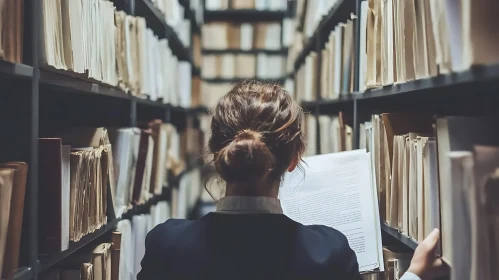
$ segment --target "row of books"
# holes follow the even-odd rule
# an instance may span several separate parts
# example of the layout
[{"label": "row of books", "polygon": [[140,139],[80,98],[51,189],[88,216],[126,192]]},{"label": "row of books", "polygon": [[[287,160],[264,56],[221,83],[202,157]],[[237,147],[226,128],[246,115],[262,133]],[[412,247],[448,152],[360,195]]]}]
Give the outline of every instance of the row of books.
[{"label": "row of books", "polygon": [[178,61],[169,47],[167,39],[159,39],[147,26],[144,18],[126,15],[123,11],[116,11],[113,3],[107,0],[91,0],[80,3],[76,1],[57,0],[43,2],[43,40],[42,63],[50,68],[61,70],[83,78],[87,78],[114,86],[118,86],[133,95],[141,97],[149,96],[153,100],[161,99],[166,103],[190,107],[190,89],[191,67],[189,63],[184,61]]},{"label": "row of books", "polygon": [[95,143],[76,148],[72,150],[70,145],[62,145],[62,138],[39,138],[39,145],[40,149],[39,156],[40,173],[39,180],[40,189],[39,198],[39,204],[40,224],[45,225],[40,230],[39,254],[46,254],[55,253],[68,249],[70,241],[77,241],[87,234],[93,232],[107,223],[107,196],[111,194],[107,186],[112,176],[112,170],[108,167],[112,166],[112,153],[104,135],[97,135]]},{"label": "row of books", "polygon": [[[386,113],[379,115],[373,115],[370,121],[360,125],[360,148],[370,152],[372,173],[380,208],[380,218],[389,226],[395,228],[408,237],[420,242],[435,228],[441,228],[441,246],[436,250],[451,268],[452,279],[496,279],[499,275],[499,271],[496,267],[497,243],[497,190],[499,179],[499,134],[491,128],[498,119],[491,117],[467,117],[451,116],[434,118],[431,114]],[[409,263],[410,257],[403,263],[385,264],[385,272],[398,271],[397,276],[390,274],[365,276],[369,279],[397,279],[407,267]],[[314,135],[315,120],[305,120],[305,131]],[[324,139],[321,133],[321,151]],[[316,142],[307,136],[308,142]],[[319,128],[323,131],[320,119]]]},{"label": "row of books", "polygon": [[[320,81],[320,97],[323,99],[335,99],[339,98],[340,94],[347,94],[354,91],[354,65],[356,62],[354,55],[354,38],[357,19],[354,17],[345,23],[338,24],[330,33],[324,49],[321,51],[320,60],[317,52],[313,51],[305,58],[305,62],[301,65],[296,74],[296,88],[297,99],[301,101],[309,101],[316,100]],[[317,79],[319,69],[320,71],[320,80]]]},{"label": "row of books", "polygon": [[134,216],[130,220],[126,219],[119,221],[115,232],[113,232],[110,242],[102,243],[89,251],[85,248],[67,261],[59,268],[54,269],[43,275],[42,279],[47,280],[71,280],[75,279],[90,280],[119,280],[136,279],[137,274],[141,269],[140,263],[144,255],[145,249],[145,240],[147,233],[157,225],[164,222],[170,218],[170,205],[165,201],[161,201],[156,204],[151,206],[148,213]]},{"label": "row of books", "polygon": [[[128,280],[137,279],[137,275],[141,269],[140,263],[144,257],[145,251],[145,240],[148,232],[154,228],[157,225],[164,222],[172,216],[169,212],[170,205],[166,202],[160,202],[151,208],[149,214],[145,214],[133,216],[131,220],[124,220],[119,222],[117,229],[122,235],[121,250],[119,273],[119,279]],[[113,279],[105,279],[108,280],[115,280]]]},{"label": "row of books", "polygon": [[345,124],[345,120],[343,119],[343,115],[341,112],[336,116],[330,116],[324,115],[318,117],[320,138],[320,149],[321,153],[332,153],[345,151],[349,151],[353,149],[353,132],[352,127],[347,124]]},{"label": "row of books", "polygon": [[499,45],[494,27],[498,22],[496,12],[499,8],[499,4],[494,1],[478,1],[462,0],[454,2],[436,1],[393,1],[370,0],[362,3],[361,12],[362,21],[361,32],[361,83],[365,88],[369,88],[398,83],[434,76],[441,74],[466,70],[475,65],[493,64],[499,62],[499,55],[496,50]]},{"label": "row of books", "polygon": [[39,231],[40,235],[39,250],[40,254],[49,254],[67,250],[70,241],[75,242],[106,224],[108,219],[114,219],[121,216],[124,211],[133,205],[145,202],[153,195],[161,194],[163,187],[167,185],[168,169],[182,168],[180,156],[180,139],[174,127],[158,120],[150,122],[147,129],[129,128],[112,129],[100,128],[79,128],[53,133],[54,138],[39,138],[39,164],[40,168],[39,185],[39,202],[40,224],[44,225]]},{"label": "row of books", "polygon": [[333,8],[335,4],[342,0],[328,0],[324,1],[308,0],[302,1],[297,1],[297,14],[296,16],[299,21],[306,39],[310,38],[313,34],[317,28],[322,18]]},{"label": "row of books", "polygon": [[202,40],[202,48],[209,50],[239,49],[244,50],[259,49],[278,50],[282,48],[281,35],[281,23],[246,23],[212,22],[203,25],[202,28],[203,35]]},{"label": "row of books", "polygon": [[123,90],[131,92],[131,94],[141,97],[147,96],[152,100],[162,99],[164,103],[170,103],[174,105],[179,105],[183,107],[190,107],[191,92],[190,83],[192,72],[192,67],[188,61],[180,61],[173,55],[168,43],[167,39],[158,40],[151,29],[146,27],[146,22],[144,18],[126,15],[123,11],[116,12],[117,38],[116,53],[119,54],[117,58],[117,73],[119,80],[119,85]]},{"label": "row of books", "polygon": [[[308,156],[316,155],[320,147],[321,154],[335,153],[345,151],[349,151],[353,149],[353,131],[352,127],[345,123],[345,120],[341,111],[339,114],[334,116],[322,115],[317,118],[312,115],[305,115],[304,127],[305,137],[307,144],[305,155]],[[317,135],[319,135],[319,148],[317,145]]]},{"label": "row of books", "polygon": [[206,79],[221,78],[229,79],[236,78],[250,79],[254,78],[263,79],[277,79],[282,78],[285,74],[285,65],[286,61],[285,57],[278,55],[269,55],[262,53],[256,55],[248,54],[234,54],[212,55],[204,55],[203,60],[201,76]]},{"label": "row of books", "polygon": [[201,103],[211,109],[214,109],[218,103],[219,99],[222,97],[232,89],[234,85],[231,83],[210,83],[203,81],[200,83],[201,95]]},{"label": "row of books", "polygon": [[24,205],[24,198],[25,194],[28,169],[27,164],[22,162],[8,162],[6,163],[0,163],[0,278],[8,280],[12,279],[15,271],[18,267],[21,239],[21,233]]},{"label": "row of books", "polygon": [[435,228],[439,228],[440,223],[438,180],[437,153],[436,140],[433,136],[432,117],[423,115],[412,118],[408,115],[398,114],[384,114],[373,116],[370,122],[365,123],[360,126],[360,147],[372,151],[374,171],[379,194],[380,216],[388,225],[401,230],[404,234],[420,242]]},{"label": "row of books", "polygon": [[179,189],[174,188],[171,201],[160,201],[155,204],[150,206],[147,213],[132,216],[130,219],[124,219],[118,222],[117,229],[112,235],[111,242],[101,244],[91,251],[86,253],[84,249],[77,253],[78,255],[62,266],[49,272],[44,279],[49,280],[63,280],[82,279],[105,280],[118,280],[136,279],[141,269],[141,262],[145,253],[145,241],[147,235],[153,228],[171,218],[187,218],[187,212],[191,210],[199,197],[202,189],[199,169],[195,169],[182,176],[180,183]]},{"label": "row of books", "polygon": [[183,219],[189,219],[189,214],[193,209],[198,199],[200,198],[203,187],[201,175],[201,171],[199,168],[195,168],[182,175],[179,184],[178,189],[174,187],[173,191],[171,205],[172,213],[171,211],[172,218]]},{"label": "row of books", "polygon": [[94,0],[82,2],[74,1],[55,0],[43,2],[42,7],[43,24],[42,29],[42,63],[50,65],[57,69],[71,70],[77,73],[84,73],[88,70],[88,77],[112,85],[117,85],[116,62],[116,42],[114,18],[115,7],[113,3],[109,1]]},{"label": "row of books", "polygon": [[205,0],[205,6],[207,10],[215,10],[238,9],[251,9],[262,10],[285,11],[287,8],[287,0]]},{"label": "row of books", "polygon": [[23,0],[4,0],[0,2],[0,29],[1,33],[0,38],[0,59],[15,63],[22,63],[23,47],[23,29],[24,21]]},{"label": "row of books", "polygon": [[185,8],[176,0],[152,0],[153,4],[159,9],[164,16],[165,22],[173,29],[180,39],[184,46],[188,47],[191,43],[191,24],[190,19],[184,18]]},{"label": "row of books", "polygon": [[371,152],[373,169],[378,190],[381,219],[389,225],[417,241],[421,241],[433,228],[441,228],[441,256],[450,266],[453,279],[496,279],[499,275],[499,271],[496,266],[497,245],[497,196],[499,161],[499,134],[492,128],[497,119],[481,117],[464,117],[454,116],[433,118],[432,116],[412,114],[390,114],[374,115],[371,121],[362,125],[360,143]]},{"label": "row of books", "polygon": [[[200,103],[207,107],[207,108],[214,109],[218,102],[220,98],[231,90],[234,86],[234,84],[229,82],[225,83],[213,83],[208,81],[204,81],[198,80],[197,84],[200,90],[199,89],[200,94],[199,99]],[[291,93],[293,88],[293,84],[291,79],[286,79],[284,87],[287,91]],[[202,129],[203,133],[209,133],[209,125],[204,129]]]}]

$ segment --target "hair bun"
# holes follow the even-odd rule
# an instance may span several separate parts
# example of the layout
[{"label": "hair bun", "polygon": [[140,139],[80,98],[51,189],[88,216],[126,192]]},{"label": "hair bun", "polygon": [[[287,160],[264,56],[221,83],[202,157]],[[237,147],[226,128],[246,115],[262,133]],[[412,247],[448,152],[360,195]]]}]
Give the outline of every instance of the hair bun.
[{"label": "hair bun", "polygon": [[224,180],[231,182],[242,182],[251,178],[255,181],[258,181],[259,177],[264,177],[274,168],[275,160],[274,156],[263,140],[262,134],[258,132],[249,129],[245,129],[237,134],[231,143],[223,148],[218,154],[215,159],[215,163],[217,170]]}]

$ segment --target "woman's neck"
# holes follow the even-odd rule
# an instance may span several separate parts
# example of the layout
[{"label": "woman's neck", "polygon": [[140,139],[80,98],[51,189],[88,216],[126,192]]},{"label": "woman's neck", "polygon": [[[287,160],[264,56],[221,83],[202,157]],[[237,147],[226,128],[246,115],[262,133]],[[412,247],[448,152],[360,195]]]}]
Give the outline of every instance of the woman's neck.
[{"label": "woman's neck", "polygon": [[279,181],[273,181],[271,182],[260,182],[252,184],[240,183],[226,183],[226,189],[225,196],[265,196],[275,198],[277,198],[279,189],[280,183]]}]

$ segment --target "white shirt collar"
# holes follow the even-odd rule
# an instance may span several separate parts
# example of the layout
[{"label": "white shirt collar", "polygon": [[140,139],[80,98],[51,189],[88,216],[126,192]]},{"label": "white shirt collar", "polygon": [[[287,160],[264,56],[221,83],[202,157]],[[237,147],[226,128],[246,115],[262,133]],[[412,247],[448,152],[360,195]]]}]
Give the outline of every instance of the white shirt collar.
[{"label": "white shirt collar", "polygon": [[220,199],[217,204],[217,208],[216,212],[220,213],[237,214],[256,214],[260,213],[279,214],[284,214],[278,199],[264,196],[227,196]]}]

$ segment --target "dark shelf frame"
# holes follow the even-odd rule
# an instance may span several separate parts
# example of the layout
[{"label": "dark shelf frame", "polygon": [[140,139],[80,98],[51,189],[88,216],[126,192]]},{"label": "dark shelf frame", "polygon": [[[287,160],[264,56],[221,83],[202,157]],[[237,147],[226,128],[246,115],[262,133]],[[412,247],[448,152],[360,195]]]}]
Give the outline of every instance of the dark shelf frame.
[{"label": "dark shelf frame", "polygon": [[200,77],[201,75],[201,69],[198,67],[193,67],[192,70],[192,75],[195,76]]},{"label": "dark shelf frame", "polygon": [[282,21],[284,18],[289,16],[289,12],[285,11],[256,10],[254,9],[237,9],[215,10],[208,10],[204,9],[204,19],[206,23],[214,21],[220,21],[243,22],[263,22]]},{"label": "dark shelf frame", "polygon": [[72,92],[101,96],[105,96],[122,99],[130,100],[132,97],[120,89],[113,87],[113,86],[87,80],[80,78],[69,72],[59,71],[44,69],[40,69],[40,86],[50,88],[50,90],[68,92],[68,94]]},{"label": "dark shelf frame", "polygon": [[407,236],[402,233],[396,229],[391,227],[382,221],[381,222],[381,229],[383,233],[387,234],[393,238],[394,238],[402,243],[407,247],[413,250],[417,249],[418,243],[418,242],[410,237]]},{"label": "dark shelf frame", "polygon": [[84,236],[77,242],[70,242],[68,249],[59,253],[54,254],[46,256],[40,256],[39,273],[44,272],[56,266],[62,261],[66,259],[76,253],[81,249],[88,245],[98,238],[109,232],[115,230],[118,223],[121,219],[116,219],[108,223],[92,233],[88,234]]},{"label": "dark shelf frame", "polygon": [[[496,95],[492,89],[499,87],[499,64],[492,64],[490,65],[477,66],[462,72],[452,73],[416,80],[409,81],[404,83],[392,85],[387,85],[379,88],[369,89],[361,93],[355,93],[340,95],[339,99],[330,100],[326,99],[302,102],[303,107],[317,106],[322,107],[349,102],[353,106],[355,102],[359,105],[367,104],[374,110],[376,110],[377,104],[401,98],[425,99],[422,101],[430,103],[444,94],[451,94],[463,88],[473,87],[481,91],[471,93],[468,99],[482,95]],[[333,113],[338,113],[327,110],[321,110],[324,114]],[[430,96],[426,95],[429,91],[433,94]],[[456,93],[455,97],[459,97]]]},{"label": "dark shelf frame", "polygon": [[33,278],[33,269],[30,267],[22,267],[15,271],[13,278],[15,280],[28,280]]},{"label": "dark shelf frame", "polygon": [[0,73],[3,75],[12,76],[18,78],[24,78],[29,79],[33,78],[33,67],[28,65],[22,64],[13,63],[5,61],[0,61]]},{"label": "dark shelf frame", "polygon": [[210,55],[231,54],[251,54],[256,55],[262,53],[269,55],[287,55],[288,51],[288,48],[283,48],[281,49],[274,50],[268,49],[252,49],[248,50],[236,49],[204,49],[202,50],[202,54],[206,55]]},{"label": "dark shelf frame", "polygon": [[232,78],[228,79],[224,78],[219,78],[209,79],[203,78],[203,82],[204,81],[208,83],[232,83],[230,84],[239,83],[245,81],[254,80],[272,83],[284,84],[286,78],[285,77],[276,79],[263,79],[255,77],[256,78]]},{"label": "dark shelf frame", "polygon": [[[42,1],[25,0],[23,7],[23,56],[22,63],[12,63],[0,60],[0,80],[5,87],[0,93],[2,100],[0,104],[0,128],[9,131],[11,137],[0,139],[0,161],[22,161],[27,163],[29,167],[24,205],[19,267],[13,278],[17,280],[37,280],[42,272],[46,272],[93,243],[101,240],[114,230],[119,220],[108,217],[109,222],[100,229],[82,238],[79,242],[71,243],[69,250],[48,256],[39,256],[38,251],[39,242],[38,231],[39,225],[38,216],[38,192],[44,190],[38,183],[38,137],[57,127],[52,124],[111,126],[116,123],[121,126],[134,127],[157,118],[175,125],[181,131],[188,117],[207,112],[202,108],[184,108],[149,100],[140,99],[129,94],[118,88],[95,81],[74,73],[58,70],[41,65]],[[131,15],[144,17],[148,25],[159,38],[167,38],[174,55],[180,60],[192,63],[192,50],[182,44],[178,36],[165,21],[163,16],[150,0],[111,0],[117,8]],[[194,16],[192,11],[186,11],[186,15]]]}]

